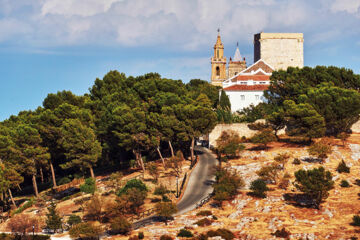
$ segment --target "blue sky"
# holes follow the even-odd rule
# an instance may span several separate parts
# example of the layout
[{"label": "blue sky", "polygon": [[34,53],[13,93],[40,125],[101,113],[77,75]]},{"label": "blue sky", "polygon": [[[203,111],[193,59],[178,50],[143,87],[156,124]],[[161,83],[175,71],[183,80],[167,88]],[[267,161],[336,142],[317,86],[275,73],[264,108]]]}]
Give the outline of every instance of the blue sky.
[{"label": "blue sky", "polygon": [[226,56],[230,58],[234,53],[237,40],[242,55],[246,57],[248,64],[253,63],[253,34],[260,32],[304,32],[305,65],[311,66],[322,65],[334,65],[353,69],[355,73],[360,73],[360,0],[186,0],[0,0],[0,73],[1,79],[0,102],[0,121],[22,110],[29,110],[41,105],[47,94],[63,90],[70,90],[77,94],[85,93],[97,77],[101,78],[110,70],[117,70],[128,75],[138,75],[150,72],[158,72],[165,77],[187,81],[193,78],[210,79],[210,59],[217,34],[216,30],[220,27]]}]

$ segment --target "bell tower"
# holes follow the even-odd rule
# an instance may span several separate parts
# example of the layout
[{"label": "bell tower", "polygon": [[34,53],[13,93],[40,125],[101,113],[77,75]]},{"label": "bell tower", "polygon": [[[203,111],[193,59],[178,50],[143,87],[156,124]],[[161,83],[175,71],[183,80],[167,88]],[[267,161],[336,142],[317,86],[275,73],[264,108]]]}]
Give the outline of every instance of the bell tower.
[{"label": "bell tower", "polygon": [[214,46],[214,55],[211,59],[212,70],[211,73],[211,83],[216,86],[221,86],[222,88],[222,82],[226,80],[227,76],[226,75],[226,65],[227,61],[225,56],[224,58],[224,47],[221,41],[220,33],[220,29],[218,29],[218,34],[216,43]]}]

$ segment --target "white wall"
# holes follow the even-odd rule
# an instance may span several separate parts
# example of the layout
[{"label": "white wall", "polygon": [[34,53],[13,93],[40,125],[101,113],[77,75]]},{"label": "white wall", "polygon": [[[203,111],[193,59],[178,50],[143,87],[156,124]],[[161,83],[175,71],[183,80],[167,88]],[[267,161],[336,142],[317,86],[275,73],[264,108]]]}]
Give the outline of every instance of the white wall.
[{"label": "white wall", "polygon": [[[263,91],[240,91],[242,92],[236,91],[227,91],[225,92],[229,98],[231,105],[231,111],[234,112],[242,110],[242,109],[250,106],[251,104],[256,105],[262,102],[264,102]],[[244,95],[245,99],[243,101],[240,95]],[[258,95],[260,99],[256,99],[256,95]]]}]

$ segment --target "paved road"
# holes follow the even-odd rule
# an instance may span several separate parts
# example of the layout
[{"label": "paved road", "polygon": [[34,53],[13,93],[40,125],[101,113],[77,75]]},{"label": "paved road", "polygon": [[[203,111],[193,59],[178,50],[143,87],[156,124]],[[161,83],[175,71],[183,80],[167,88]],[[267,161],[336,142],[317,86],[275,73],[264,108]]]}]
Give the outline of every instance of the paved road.
[{"label": "paved road", "polygon": [[[209,195],[213,191],[212,184],[215,179],[213,172],[213,170],[217,163],[216,159],[207,148],[196,146],[195,149],[199,157],[199,161],[193,170],[190,176],[188,183],[181,201],[177,204],[178,212],[175,216],[183,214],[196,208],[196,204]],[[155,216],[151,216],[134,223],[132,228],[136,229],[153,223],[162,220]]]},{"label": "paved road", "polygon": [[195,209],[197,203],[210,194],[213,190],[212,185],[215,179],[213,170],[217,163],[216,159],[207,148],[197,146],[195,149],[198,154],[200,159],[192,173],[190,177],[186,188],[183,196],[181,200],[177,205],[178,209],[178,213],[175,215],[180,215],[189,211]]}]

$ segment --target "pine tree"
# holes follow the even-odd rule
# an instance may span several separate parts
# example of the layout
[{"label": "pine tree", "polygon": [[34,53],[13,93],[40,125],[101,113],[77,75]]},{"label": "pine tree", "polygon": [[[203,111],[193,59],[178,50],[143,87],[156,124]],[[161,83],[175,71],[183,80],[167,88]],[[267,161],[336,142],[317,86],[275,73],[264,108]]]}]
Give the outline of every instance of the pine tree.
[{"label": "pine tree", "polygon": [[56,204],[53,202],[51,202],[50,206],[46,209],[48,209],[48,214],[46,215],[47,217],[46,222],[47,228],[53,230],[55,233],[58,229],[62,229],[62,219],[60,215],[58,213],[56,209]]},{"label": "pine tree", "polygon": [[226,110],[230,111],[231,109],[231,104],[229,98],[226,94],[224,90],[221,91],[221,92],[219,104],[220,108]]}]

